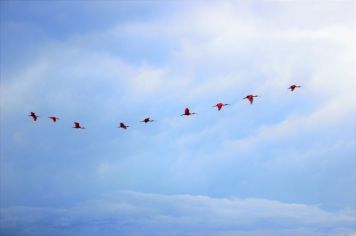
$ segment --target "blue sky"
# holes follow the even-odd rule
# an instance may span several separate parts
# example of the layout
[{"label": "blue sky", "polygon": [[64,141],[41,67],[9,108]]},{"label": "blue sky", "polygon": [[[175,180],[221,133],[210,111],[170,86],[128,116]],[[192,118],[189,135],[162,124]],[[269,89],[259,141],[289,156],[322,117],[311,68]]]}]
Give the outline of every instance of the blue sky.
[{"label": "blue sky", "polygon": [[[1,1],[1,70],[0,104],[1,112],[0,233],[6,235],[299,235],[355,235],[355,95],[355,3],[351,1],[250,1],[196,1],[192,3],[173,1],[59,1]],[[233,104],[219,112],[211,106],[220,101]],[[191,117],[180,117],[185,106],[199,114]],[[251,93],[260,94],[252,106],[243,97]],[[79,121],[87,130],[72,130],[73,121]],[[40,116],[36,123],[27,116],[31,110]],[[304,86],[292,93],[287,88],[294,83]],[[138,121],[150,116],[158,122],[147,124]],[[62,119],[54,125],[48,117],[55,114]],[[122,120],[131,127],[127,130],[116,128]]]}]

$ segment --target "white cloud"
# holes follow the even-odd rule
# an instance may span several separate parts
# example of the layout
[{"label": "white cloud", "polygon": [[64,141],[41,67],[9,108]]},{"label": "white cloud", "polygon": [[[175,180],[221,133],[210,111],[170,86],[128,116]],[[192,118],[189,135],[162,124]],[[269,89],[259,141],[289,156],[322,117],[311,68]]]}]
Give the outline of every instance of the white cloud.
[{"label": "white cloud", "polygon": [[340,125],[344,123],[351,123],[352,121],[351,117],[354,115],[353,105],[354,105],[352,100],[337,99],[329,102],[322,107],[308,115],[293,115],[286,118],[286,119],[279,123],[271,125],[266,125],[261,127],[253,134],[247,137],[233,141],[229,145],[235,146],[233,147],[242,150],[254,148],[259,144],[265,142],[281,141],[287,138],[298,136],[307,136],[318,131]]},{"label": "white cloud", "polygon": [[29,235],[46,235],[49,231],[58,235],[72,235],[76,234],[83,235],[87,233],[93,235],[98,232],[102,232],[102,235],[111,235],[124,234],[128,232],[135,235],[217,235],[228,235],[232,233],[245,235],[266,235],[287,232],[292,234],[309,235],[314,233],[320,235],[342,235],[346,233],[352,233],[355,217],[355,211],[349,210],[334,212],[330,212],[313,205],[295,204],[263,199],[213,198],[206,196],[150,194],[130,191],[122,191],[108,194],[101,198],[85,202],[70,208],[49,208],[45,207],[39,208],[15,206],[1,209],[2,214],[1,223],[1,231],[20,234],[25,232]]},{"label": "white cloud", "polygon": [[5,111],[7,116],[15,112],[43,111],[50,112],[57,111],[58,107],[64,113],[73,114],[79,111],[92,110],[95,105],[107,111],[107,114],[118,113],[117,104],[121,104],[122,110],[129,106],[130,101],[138,101],[142,100],[148,96],[162,96],[170,93],[180,87],[186,86],[184,80],[179,80],[172,76],[169,69],[159,68],[145,64],[139,65],[134,65],[124,62],[122,58],[108,53],[97,51],[89,51],[84,48],[73,48],[75,45],[66,44],[48,47],[42,54],[41,57],[31,63],[23,70],[13,74],[1,81],[1,109]]},{"label": "white cloud", "polygon": [[[68,98],[68,92],[59,92],[50,87],[54,78],[64,81],[68,90],[79,90],[83,86],[96,87],[97,84],[107,83],[109,87],[120,87],[125,84],[129,96],[139,99],[151,94],[171,95],[178,91],[186,101],[229,93],[254,90],[263,94],[277,94],[276,98],[281,99],[285,86],[295,82],[293,73],[306,69],[307,63],[314,78],[298,80],[308,86],[306,90],[311,94],[323,90],[325,94],[329,91],[353,93],[351,84],[353,80],[351,65],[356,65],[351,58],[355,50],[352,25],[336,24],[332,26],[320,24],[314,28],[303,27],[279,28],[272,27],[254,12],[255,5],[227,2],[220,4],[207,5],[203,4],[193,4],[183,12],[176,12],[164,20],[158,19],[147,22],[124,23],[103,32],[94,32],[74,36],[63,43],[54,43],[49,48],[45,47],[40,59],[31,64],[28,69],[10,78],[10,82],[2,82],[2,106],[9,110],[33,101],[30,97],[42,93],[61,94]],[[159,37],[152,43],[158,45],[165,41],[175,42],[176,47],[172,47],[167,62],[162,66],[155,66],[154,63],[146,62],[134,65],[123,58],[112,54],[105,44],[113,45],[112,41],[120,40],[122,35],[134,39],[139,38],[143,41]],[[313,9],[325,17],[332,7],[326,6]],[[281,4],[272,4],[287,10],[294,9],[296,4]],[[339,49],[336,53],[330,47]],[[298,15],[302,9],[292,15]],[[68,81],[76,79],[77,83]]]}]

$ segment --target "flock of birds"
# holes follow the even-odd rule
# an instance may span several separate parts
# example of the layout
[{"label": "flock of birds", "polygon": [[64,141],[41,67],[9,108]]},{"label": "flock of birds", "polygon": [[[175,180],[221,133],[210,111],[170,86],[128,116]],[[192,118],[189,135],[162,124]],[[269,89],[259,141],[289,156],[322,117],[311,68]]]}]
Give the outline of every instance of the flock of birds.
[{"label": "flock of birds", "polygon": [[[252,105],[255,97],[260,97],[257,95],[250,94],[243,98],[244,99],[249,99],[247,100],[251,103]],[[190,112],[189,108],[186,108],[185,107],[183,115],[182,113],[181,116],[188,116],[198,114],[194,112]],[[220,111],[221,110],[223,106],[227,106],[231,104],[229,104],[220,102],[215,105],[212,107],[217,107],[218,111]],[[74,126],[71,128],[80,129],[85,129],[85,127],[79,124],[81,123],[78,122],[74,122]],[[36,112],[30,112],[30,115],[28,116],[32,117],[33,121],[37,121],[37,120],[39,116],[34,113]],[[293,92],[296,88],[300,88],[301,86],[293,84],[287,89],[289,89]],[[124,122],[120,122],[118,128],[126,129],[130,126],[124,124]],[[150,117],[148,117],[140,121],[145,123],[154,122]],[[61,119],[60,118],[56,116],[51,116],[47,118],[51,119],[54,122],[58,122],[56,121]]]}]

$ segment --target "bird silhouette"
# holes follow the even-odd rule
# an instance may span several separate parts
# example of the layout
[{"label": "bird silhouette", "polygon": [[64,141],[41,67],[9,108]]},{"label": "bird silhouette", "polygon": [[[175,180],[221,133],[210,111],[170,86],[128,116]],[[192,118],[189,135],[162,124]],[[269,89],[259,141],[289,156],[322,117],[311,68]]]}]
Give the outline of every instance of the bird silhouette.
[{"label": "bird silhouette", "polygon": [[220,111],[224,105],[225,106],[229,105],[231,104],[224,104],[220,102],[218,103],[212,107],[217,107],[218,109],[218,111]]},{"label": "bird silhouette", "polygon": [[150,122],[154,122],[154,120],[152,120],[148,117],[141,121],[142,122],[146,123]]},{"label": "bird silhouette", "polygon": [[34,122],[35,121],[36,121],[39,116],[37,116],[34,112],[30,112],[30,115],[27,116],[31,116]]},{"label": "bird silhouette", "polygon": [[190,108],[185,108],[184,113],[180,115],[182,116],[186,115],[184,116],[187,116],[196,114],[198,114],[193,112],[192,114],[189,109]]},{"label": "bird silhouette", "polygon": [[119,128],[127,129],[129,126],[125,125],[122,121],[119,126]]},{"label": "bird silhouette", "polygon": [[287,89],[289,89],[293,92],[296,88],[300,88],[301,86],[293,84],[294,85],[292,85]]},{"label": "bird silhouette", "polygon": [[244,98],[242,99],[248,99],[251,105],[252,104],[253,104],[254,97],[260,97],[258,95],[254,95],[250,94],[251,95],[248,95]]},{"label": "bird silhouette", "polygon": [[51,116],[47,118],[51,119],[53,122],[57,122],[55,121],[59,120],[59,118],[55,116]]},{"label": "bird silhouette", "polygon": [[71,128],[80,129],[85,129],[85,127],[82,127],[79,122],[74,122],[74,127]]}]

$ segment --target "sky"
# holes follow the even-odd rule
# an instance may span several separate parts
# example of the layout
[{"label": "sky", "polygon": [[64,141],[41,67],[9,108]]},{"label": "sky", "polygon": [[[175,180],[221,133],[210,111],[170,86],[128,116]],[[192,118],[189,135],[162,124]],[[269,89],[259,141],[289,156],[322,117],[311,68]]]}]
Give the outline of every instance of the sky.
[{"label": "sky", "polygon": [[[0,234],[5,236],[176,235],[192,236],[209,235],[229,236],[234,235],[356,235],[356,139],[355,112],[356,24],[355,19],[356,5],[354,1],[85,1],[13,1],[1,0],[0,5],[0,155]],[[242,98],[248,94],[259,94],[252,105]],[[212,107],[219,101],[232,104],[219,111]],[[180,116],[186,107],[199,114],[187,117]],[[80,122],[86,129],[72,129],[74,120]],[[303,86],[293,92],[287,89],[292,83]],[[32,111],[40,116],[34,123],[28,115]],[[62,118],[53,124],[48,118],[51,114]],[[139,122],[149,116],[156,121],[146,124]],[[130,126],[127,130],[117,128],[121,121]]]}]

